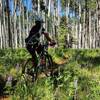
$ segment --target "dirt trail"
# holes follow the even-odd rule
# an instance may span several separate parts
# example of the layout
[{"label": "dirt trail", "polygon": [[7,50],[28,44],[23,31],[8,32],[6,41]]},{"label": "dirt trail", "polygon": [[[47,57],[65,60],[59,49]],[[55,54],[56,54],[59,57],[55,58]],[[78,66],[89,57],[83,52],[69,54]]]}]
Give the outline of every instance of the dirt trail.
[{"label": "dirt trail", "polygon": [[0,96],[0,100],[11,100],[11,97],[9,96]]}]

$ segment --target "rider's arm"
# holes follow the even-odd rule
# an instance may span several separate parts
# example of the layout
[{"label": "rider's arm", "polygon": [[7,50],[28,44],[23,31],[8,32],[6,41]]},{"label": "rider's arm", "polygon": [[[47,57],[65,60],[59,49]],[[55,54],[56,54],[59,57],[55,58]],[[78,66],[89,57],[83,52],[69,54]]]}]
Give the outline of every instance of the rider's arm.
[{"label": "rider's arm", "polygon": [[47,40],[51,42],[52,41],[48,33],[47,32],[43,32],[43,33]]}]

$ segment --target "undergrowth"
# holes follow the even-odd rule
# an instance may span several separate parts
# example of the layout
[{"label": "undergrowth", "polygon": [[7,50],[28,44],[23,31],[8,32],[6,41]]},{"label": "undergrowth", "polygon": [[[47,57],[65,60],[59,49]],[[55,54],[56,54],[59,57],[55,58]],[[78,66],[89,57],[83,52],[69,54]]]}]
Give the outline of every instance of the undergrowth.
[{"label": "undergrowth", "polygon": [[[94,49],[90,50],[86,49],[87,50],[68,49],[57,48],[53,49],[51,48],[50,47],[49,52],[52,56],[54,61],[61,60],[63,59],[68,60],[67,64],[61,66],[53,76],[40,78],[34,83],[30,82],[30,80],[25,80],[20,74],[20,68],[18,68],[18,64],[22,62],[30,57],[29,53],[24,49],[11,50],[11,49],[4,50],[0,50],[0,74],[6,81],[7,76],[9,76],[13,78],[15,78],[21,81],[18,81],[16,86],[12,88],[12,86],[7,86],[10,84],[6,84],[6,86],[7,92],[9,92],[11,94],[12,100],[75,100],[99,100],[100,98],[100,50],[98,49]],[[1,83],[0,85],[1,87]]]}]

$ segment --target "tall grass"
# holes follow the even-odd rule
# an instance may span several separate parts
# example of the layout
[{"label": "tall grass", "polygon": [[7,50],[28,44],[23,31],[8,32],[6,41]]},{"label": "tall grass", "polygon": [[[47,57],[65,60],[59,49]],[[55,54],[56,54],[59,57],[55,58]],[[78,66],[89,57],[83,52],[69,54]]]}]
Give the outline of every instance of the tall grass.
[{"label": "tall grass", "polygon": [[[3,76],[10,75],[18,80],[17,84],[13,89],[10,85],[9,94],[10,92],[12,96],[12,100],[74,100],[72,99],[81,100],[99,100],[100,98],[100,51],[99,49],[89,50],[64,49],[60,48],[55,48],[55,50],[51,49],[49,49],[49,53],[54,56],[52,56],[54,60],[54,61],[59,59],[62,58],[68,61],[66,65],[61,65],[60,69],[52,76],[48,77],[39,78],[36,82],[32,83],[28,78],[25,79],[20,73],[20,69],[17,68],[18,63],[20,63],[30,57],[30,56],[26,50],[25,49],[11,50],[0,50],[0,74]],[[13,91],[13,92],[10,91],[14,90]]]}]

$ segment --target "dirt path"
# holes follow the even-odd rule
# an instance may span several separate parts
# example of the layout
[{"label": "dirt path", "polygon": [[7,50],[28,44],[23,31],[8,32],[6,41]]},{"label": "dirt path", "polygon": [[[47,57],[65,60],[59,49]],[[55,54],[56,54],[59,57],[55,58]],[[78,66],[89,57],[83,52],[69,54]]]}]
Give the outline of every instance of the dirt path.
[{"label": "dirt path", "polygon": [[9,96],[0,96],[0,100],[11,100],[11,97]]}]

